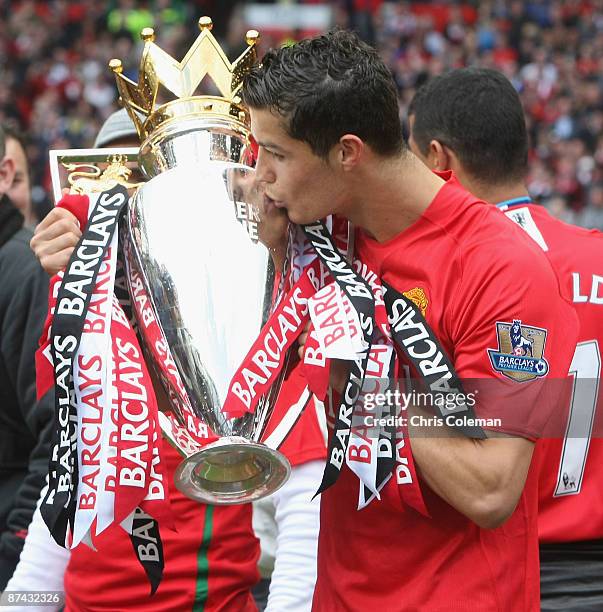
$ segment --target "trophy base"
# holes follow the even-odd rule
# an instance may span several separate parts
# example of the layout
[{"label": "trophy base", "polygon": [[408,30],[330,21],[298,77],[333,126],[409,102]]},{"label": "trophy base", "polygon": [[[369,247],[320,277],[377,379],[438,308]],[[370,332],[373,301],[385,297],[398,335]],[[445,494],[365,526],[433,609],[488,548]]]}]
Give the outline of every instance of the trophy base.
[{"label": "trophy base", "polygon": [[176,487],[186,496],[196,501],[214,505],[226,505],[252,502],[272,494],[286,482],[291,470],[288,460],[279,452],[270,448],[263,444],[251,442],[241,437],[225,437],[206,446],[202,450],[187,458],[178,466],[175,476]]}]

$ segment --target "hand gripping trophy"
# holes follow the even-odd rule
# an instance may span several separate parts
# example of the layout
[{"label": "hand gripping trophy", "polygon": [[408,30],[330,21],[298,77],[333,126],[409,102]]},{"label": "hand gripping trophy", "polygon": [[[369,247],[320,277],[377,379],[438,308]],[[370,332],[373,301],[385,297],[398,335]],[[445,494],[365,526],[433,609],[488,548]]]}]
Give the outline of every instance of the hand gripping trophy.
[{"label": "hand gripping trophy", "polygon": [[[204,17],[198,21],[201,32],[182,61],[176,61],[155,44],[153,29],[142,30],[144,45],[137,84],[124,75],[120,60],[111,61],[121,99],[141,138],[140,150],[52,151],[51,161],[55,195],[60,192],[59,165],[71,173],[68,180],[74,192],[91,194],[120,184],[134,192],[124,209],[119,229],[119,247],[125,261],[125,274],[143,350],[162,384],[170,406],[160,406],[159,420],[164,436],[186,456],[177,473],[176,487],[191,498],[208,503],[223,504],[249,502],[274,492],[287,480],[291,468],[282,453],[260,442],[277,397],[291,341],[266,329],[266,323],[283,298],[283,281],[288,275],[288,228],[282,216],[269,209],[254,177],[249,115],[238,94],[244,76],[256,60],[257,31],[247,32],[248,48],[232,65],[213,36],[211,19]],[[218,438],[205,446],[193,442],[195,423],[204,422]],[[220,95],[194,95],[205,75],[210,77]],[[224,409],[232,392],[245,400],[247,410],[231,412]],[[138,166],[147,181],[134,184],[130,175],[133,152],[137,154]],[[108,164],[103,173],[94,165],[92,172],[82,172],[82,167],[103,160]],[[232,382],[237,375],[246,382],[245,390]],[[252,351],[261,343],[264,336],[266,350]]]}]

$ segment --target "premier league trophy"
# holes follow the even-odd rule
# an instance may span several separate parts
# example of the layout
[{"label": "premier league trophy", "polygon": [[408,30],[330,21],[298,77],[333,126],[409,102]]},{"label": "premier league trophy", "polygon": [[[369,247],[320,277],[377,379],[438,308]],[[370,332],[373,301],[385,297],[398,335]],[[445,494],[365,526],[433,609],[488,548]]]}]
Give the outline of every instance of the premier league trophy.
[{"label": "premier league trophy", "polygon": [[[232,378],[253,345],[276,300],[275,279],[283,278],[288,228],[280,215],[272,220],[254,178],[249,115],[238,95],[244,75],[256,60],[255,46],[259,36],[254,30],[247,33],[248,48],[232,65],[211,33],[212,23],[206,16],[198,21],[201,33],[180,63],[155,44],[153,29],[143,29],[144,48],[137,83],[125,77],[120,60],[111,60],[121,99],[142,139],[137,164],[147,180],[131,197],[120,234],[129,288],[146,357],[151,360],[169,399],[171,416],[186,428],[186,408],[209,426],[219,439],[194,452],[180,448],[186,457],[177,472],[176,485],[184,494],[196,500],[214,504],[251,502],[275,491],[289,478],[290,465],[284,455],[260,442],[281,384],[278,380],[249,413],[233,415],[222,410]],[[211,77],[218,95],[194,95],[205,75]],[[149,333],[149,320],[157,321],[160,335]],[[159,105],[159,95],[173,94],[173,99]],[[170,440],[168,420],[161,420]]]},{"label": "premier league trophy", "polygon": [[[151,180],[136,192],[128,208],[125,253],[131,295],[145,295],[158,321],[182,382],[182,388],[166,389],[176,411],[185,402],[221,438],[186,459],[177,472],[177,486],[187,496],[210,503],[239,503],[263,497],[279,488],[289,476],[290,467],[284,456],[258,442],[275,398],[275,391],[261,400],[256,411],[231,419],[222,410],[231,379],[253,344],[270,312],[275,272],[270,250],[261,242],[264,222],[262,198],[253,177],[248,114],[237,94],[244,75],[256,60],[257,31],[247,32],[248,49],[231,65],[211,32],[212,22],[208,17],[199,21],[201,33],[181,63],[177,62],[155,44],[153,30],[147,29],[141,34],[145,43],[137,84],[124,77],[118,59],[111,62],[122,101],[138,129],[142,142],[139,157],[140,167]],[[221,96],[193,96],[204,76],[210,75]],[[158,107],[156,101],[160,84],[177,98]],[[145,336],[144,320],[139,322],[140,333]],[[167,366],[154,360],[158,370]],[[147,343],[157,340],[144,337]]]}]

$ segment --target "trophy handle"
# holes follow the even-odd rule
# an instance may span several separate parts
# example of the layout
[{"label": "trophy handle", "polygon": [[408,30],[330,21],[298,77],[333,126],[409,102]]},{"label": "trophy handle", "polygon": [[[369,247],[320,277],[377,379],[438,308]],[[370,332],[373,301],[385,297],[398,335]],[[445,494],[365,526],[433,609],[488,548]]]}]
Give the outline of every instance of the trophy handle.
[{"label": "trophy handle", "polygon": [[[128,183],[130,169],[124,164],[129,160],[137,160],[139,149],[135,147],[116,147],[118,148],[94,149],[75,149],[53,150],[49,152],[50,169],[52,188],[55,204],[61,199],[63,189],[68,188],[76,193],[84,194],[103,191],[111,188],[116,184],[122,184],[128,189],[138,187],[142,183]],[[96,164],[108,164],[108,167],[103,170]],[[89,172],[81,171],[82,167],[94,169]]]}]

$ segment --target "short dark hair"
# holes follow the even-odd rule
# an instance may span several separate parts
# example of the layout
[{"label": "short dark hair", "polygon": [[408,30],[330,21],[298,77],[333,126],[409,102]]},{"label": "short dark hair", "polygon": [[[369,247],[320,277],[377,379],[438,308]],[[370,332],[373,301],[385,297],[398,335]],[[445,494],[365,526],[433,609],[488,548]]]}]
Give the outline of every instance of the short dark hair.
[{"label": "short dark hair", "polygon": [[363,42],[352,31],[334,30],[326,34],[268,51],[260,63],[245,78],[242,93],[243,102],[251,108],[268,109],[284,117],[287,133],[293,138],[307,142],[315,154],[324,157],[345,133],[355,134],[369,145],[376,153],[386,156],[400,153],[405,147],[399,113],[397,90],[391,73],[374,49]]},{"label": "short dark hair", "polygon": [[6,141],[5,132],[2,126],[0,124],[0,161],[4,158],[6,151]]},{"label": "short dark hair", "polygon": [[498,184],[522,179],[527,172],[528,138],[523,109],[518,94],[509,80],[497,70],[477,68],[464,68],[452,71],[432,79],[418,90],[409,107],[409,116],[414,115],[412,134],[414,141],[421,152],[427,156],[430,141],[436,140],[453,150],[469,174],[481,181]]}]

